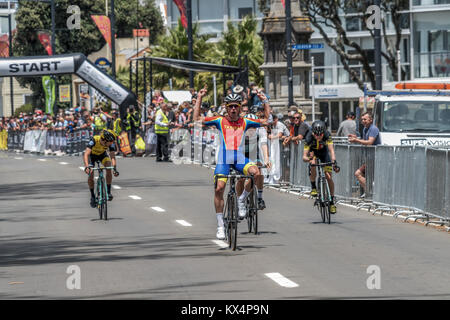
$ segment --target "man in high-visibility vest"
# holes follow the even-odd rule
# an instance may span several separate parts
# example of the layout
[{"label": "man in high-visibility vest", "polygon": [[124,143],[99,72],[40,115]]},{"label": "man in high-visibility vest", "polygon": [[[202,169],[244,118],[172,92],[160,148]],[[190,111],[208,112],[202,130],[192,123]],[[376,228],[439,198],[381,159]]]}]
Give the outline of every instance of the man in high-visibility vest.
[{"label": "man in high-visibility vest", "polygon": [[166,103],[162,103],[161,108],[157,111],[155,119],[155,132],[157,136],[157,153],[156,160],[157,162],[164,161],[170,161],[168,152],[169,140],[169,130],[170,124],[168,117],[168,107]]},{"label": "man in high-visibility vest", "polygon": [[105,129],[106,129],[107,119],[105,115],[103,113],[101,109],[97,108],[96,107],[93,111],[94,119],[94,135],[98,135],[99,134]]}]

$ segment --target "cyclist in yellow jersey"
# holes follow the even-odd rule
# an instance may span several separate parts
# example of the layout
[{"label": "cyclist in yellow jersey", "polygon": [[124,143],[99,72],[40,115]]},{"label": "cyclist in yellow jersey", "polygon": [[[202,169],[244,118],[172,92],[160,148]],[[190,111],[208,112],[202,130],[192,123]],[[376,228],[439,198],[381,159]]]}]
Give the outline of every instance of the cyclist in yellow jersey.
[{"label": "cyclist in yellow jersey", "polygon": [[[326,125],[323,121],[317,120],[312,124],[311,129],[307,134],[305,138],[303,157],[303,161],[313,164],[317,164],[316,158],[319,158],[321,162],[326,163],[332,162],[334,166],[327,166],[324,168],[326,180],[327,180],[332,198],[332,202],[330,206],[330,213],[335,214],[336,212],[336,207],[334,201],[334,184],[331,173],[333,169],[337,173],[339,169],[336,162],[336,158],[331,135],[326,129]],[[316,167],[310,167],[310,180],[312,188],[311,192],[311,196],[317,196],[316,177]]]},{"label": "cyclist in yellow jersey", "polygon": [[[95,209],[96,203],[94,189],[94,178],[93,171],[89,165],[94,166],[97,161],[101,162],[102,165],[106,167],[114,167],[113,173],[116,178],[119,174],[116,168],[117,165],[115,155],[116,148],[115,147],[116,135],[110,130],[103,130],[100,135],[92,137],[84,153],[85,172],[89,175],[88,184],[91,194],[90,206]],[[107,184],[108,200],[112,200],[111,188],[112,178],[111,169],[106,169],[106,180]]]}]

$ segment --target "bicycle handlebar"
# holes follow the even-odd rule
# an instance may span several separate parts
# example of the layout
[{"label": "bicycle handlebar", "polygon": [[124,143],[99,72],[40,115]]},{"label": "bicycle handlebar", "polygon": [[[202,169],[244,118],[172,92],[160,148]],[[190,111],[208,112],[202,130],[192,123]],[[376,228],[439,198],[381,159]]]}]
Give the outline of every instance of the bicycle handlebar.
[{"label": "bicycle handlebar", "polygon": [[336,164],[332,162],[324,162],[326,163],[314,164],[309,164],[314,167],[318,167],[333,166]]}]

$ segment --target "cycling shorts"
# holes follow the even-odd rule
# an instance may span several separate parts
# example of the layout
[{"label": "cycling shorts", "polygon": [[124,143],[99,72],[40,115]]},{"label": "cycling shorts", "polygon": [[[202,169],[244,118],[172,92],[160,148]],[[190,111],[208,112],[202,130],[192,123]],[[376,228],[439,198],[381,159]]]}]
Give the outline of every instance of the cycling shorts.
[{"label": "cycling shorts", "polygon": [[89,159],[89,161],[90,165],[95,166],[96,161],[97,162],[99,162],[104,166],[106,166],[105,163],[110,162],[111,162],[111,160],[107,152],[104,152],[103,154],[97,155],[90,154]]},{"label": "cycling shorts", "polygon": [[248,175],[248,169],[253,166],[256,166],[256,164],[245,157],[241,151],[235,150],[228,150],[222,155],[224,156],[219,156],[219,160],[214,172],[214,181],[220,181],[227,182],[227,178],[223,177],[217,177],[217,175],[228,175],[230,171],[230,168],[234,168],[237,171],[244,175]]},{"label": "cycling shorts", "polygon": [[[328,149],[322,149],[326,151],[319,151],[312,149],[310,149],[310,153],[311,151],[322,163],[331,162],[331,159],[329,154]],[[332,172],[332,166],[325,166],[324,169],[325,172]]]}]

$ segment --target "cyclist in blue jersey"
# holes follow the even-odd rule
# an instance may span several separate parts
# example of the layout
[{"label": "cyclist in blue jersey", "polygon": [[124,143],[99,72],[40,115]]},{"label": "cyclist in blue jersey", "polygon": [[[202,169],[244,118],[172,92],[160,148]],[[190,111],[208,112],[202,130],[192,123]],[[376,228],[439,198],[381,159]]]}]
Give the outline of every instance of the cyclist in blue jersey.
[{"label": "cyclist in blue jersey", "polygon": [[[244,142],[245,133],[248,129],[268,125],[267,120],[270,114],[270,108],[267,97],[261,91],[258,95],[264,105],[265,119],[259,120],[240,117],[242,102],[242,96],[232,93],[225,97],[227,116],[207,117],[200,116],[200,109],[202,98],[207,94],[206,86],[198,92],[196,104],[194,108],[194,121],[198,124],[202,124],[208,126],[215,126],[219,131],[221,143],[216,168],[214,173],[215,181],[215,194],[214,201],[218,226],[216,237],[219,239],[225,239],[225,234],[223,220],[224,201],[223,197],[227,180],[226,178],[220,178],[216,175],[228,175],[231,167],[239,172],[247,175],[260,176],[260,171],[256,164],[245,157]],[[246,199],[251,191],[251,185],[250,181],[241,181],[236,184],[236,189],[238,196],[239,218],[242,219],[246,216]],[[262,196],[263,184],[263,179],[256,179],[256,186],[260,195]]]}]

